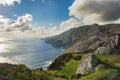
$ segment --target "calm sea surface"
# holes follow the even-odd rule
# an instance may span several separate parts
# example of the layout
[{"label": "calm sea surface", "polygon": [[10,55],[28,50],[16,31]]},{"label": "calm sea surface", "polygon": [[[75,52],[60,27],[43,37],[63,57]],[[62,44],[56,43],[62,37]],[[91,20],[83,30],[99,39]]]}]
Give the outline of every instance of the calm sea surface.
[{"label": "calm sea surface", "polygon": [[42,68],[46,69],[55,58],[61,54],[64,50],[60,48],[53,48],[51,45],[44,43],[44,41],[38,38],[30,38],[14,39],[0,38],[0,63],[7,63],[20,64],[24,64],[31,68],[38,68],[42,67]]}]

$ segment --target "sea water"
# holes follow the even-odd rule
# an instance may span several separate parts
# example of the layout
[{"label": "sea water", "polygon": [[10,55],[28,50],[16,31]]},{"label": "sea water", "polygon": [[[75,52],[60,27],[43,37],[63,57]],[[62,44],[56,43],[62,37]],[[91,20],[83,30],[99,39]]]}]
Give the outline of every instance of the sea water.
[{"label": "sea water", "polygon": [[0,63],[4,63],[19,64],[24,64],[31,68],[41,68],[46,69],[56,57],[60,55],[64,50],[61,48],[55,48],[51,46],[51,45],[44,42],[44,40],[42,40],[39,38],[0,38]]}]

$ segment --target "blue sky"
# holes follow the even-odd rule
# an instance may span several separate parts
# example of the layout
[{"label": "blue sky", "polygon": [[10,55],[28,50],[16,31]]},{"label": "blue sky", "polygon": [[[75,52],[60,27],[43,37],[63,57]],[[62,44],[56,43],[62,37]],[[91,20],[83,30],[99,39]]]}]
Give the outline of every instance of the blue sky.
[{"label": "blue sky", "polygon": [[19,4],[15,3],[15,4],[10,6],[6,6],[0,5],[0,15],[4,15],[6,17],[13,19],[18,18],[13,15],[15,15],[19,16],[24,15],[27,13],[31,14],[33,17],[33,25],[38,26],[48,26],[49,24],[58,25],[63,21],[64,21],[70,18],[69,13],[68,7],[71,6],[74,0],[21,0],[23,1]]},{"label": "blue sky", "polygon": [[[0,0],[0,32],[12,32],[16,34],[16,30],[18,32],[29,32],[28,36],[29,35],[34,34],[44,37],[47,36],[57,35],[72,28],[78,27],[82,25],[88,25],[96,23],[100,24],[119,23],[120,23],[120,0],[79,0]],[[51,24],[53,25],[48,25]]]}]

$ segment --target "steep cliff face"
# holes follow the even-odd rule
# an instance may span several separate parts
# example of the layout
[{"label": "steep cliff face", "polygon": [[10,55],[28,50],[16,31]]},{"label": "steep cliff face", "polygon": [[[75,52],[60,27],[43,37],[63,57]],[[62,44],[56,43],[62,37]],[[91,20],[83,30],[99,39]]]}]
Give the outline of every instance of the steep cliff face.
[{"label": "steep cliff face", "polygon": [[[115,35],[110,36],[108,37],[104,37],[100,38],[99,36],[95,36],[88,39],[81,41],[76,41],[78,42],[74,43],[75,44],[70,47],[71,48],[66,49],[66,52],[78,52],[82,53],[86,52],[97,51],[95,50],[100,51],[101,49],[105,51],[103,52],[107,52],[107,50],[111,50],[111,52],[112,52],[116,51],[119,47],[119,36],[115,34]],[[105,48],[100,48],[103,47]],[[108,53],[110,53],[109,51]]]},{"label": "steep cliff face", "polygon": [[61,34],[57,36],[46,38],[45,41],[55,47],[61,47],[66,48],[66,51],[64,52],[78,52],[82,53],[85,52],[89,52],[96,51],[99,47],[103,47],[116,50],[119,49],[120,43],[120,24],[112,24],[102,25],[92,24],[94,25],[89,25],[83,26],[76,28],[74,28]]}]

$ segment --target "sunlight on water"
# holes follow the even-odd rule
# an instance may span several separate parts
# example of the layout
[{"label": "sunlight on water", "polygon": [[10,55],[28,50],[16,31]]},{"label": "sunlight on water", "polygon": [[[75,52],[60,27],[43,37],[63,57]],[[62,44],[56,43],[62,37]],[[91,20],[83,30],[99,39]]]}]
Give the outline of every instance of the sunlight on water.
[{"label": "sunlight on water", "polygon": [[12,62],[9,58],[1,57],[0,58],[0,63],[6,63],[4,62],[11,63]]},{"label": "sunlight on water", "polygon": [[7,46],[4,44],[0,44],[0,52],[6,51],[5,50]]},{"label": "sunlight on water", "polygon": [[63,49],[55,48],[51,47],[51,45],[44,43],[44,41],[38,38],[26,38],[28,39],[24,38],[26,39],[22,38],[23,39],[19,38],[9,38],[11,39],[7,38],[0,38],[0,63],[5,63],[20,64],[24,64],[30,67],[31,68],[38,68],[40,67],[45,68],[52,63],[50,62],[53,61],[55,58],[56,57],[62,53]]},{"label": "sunlight on water", "polygon": [[0,52],[5,52],[7,48],[8,46],[9,48],[9,46],[3,43],[7,40],[4,38],[0,38]]}]

